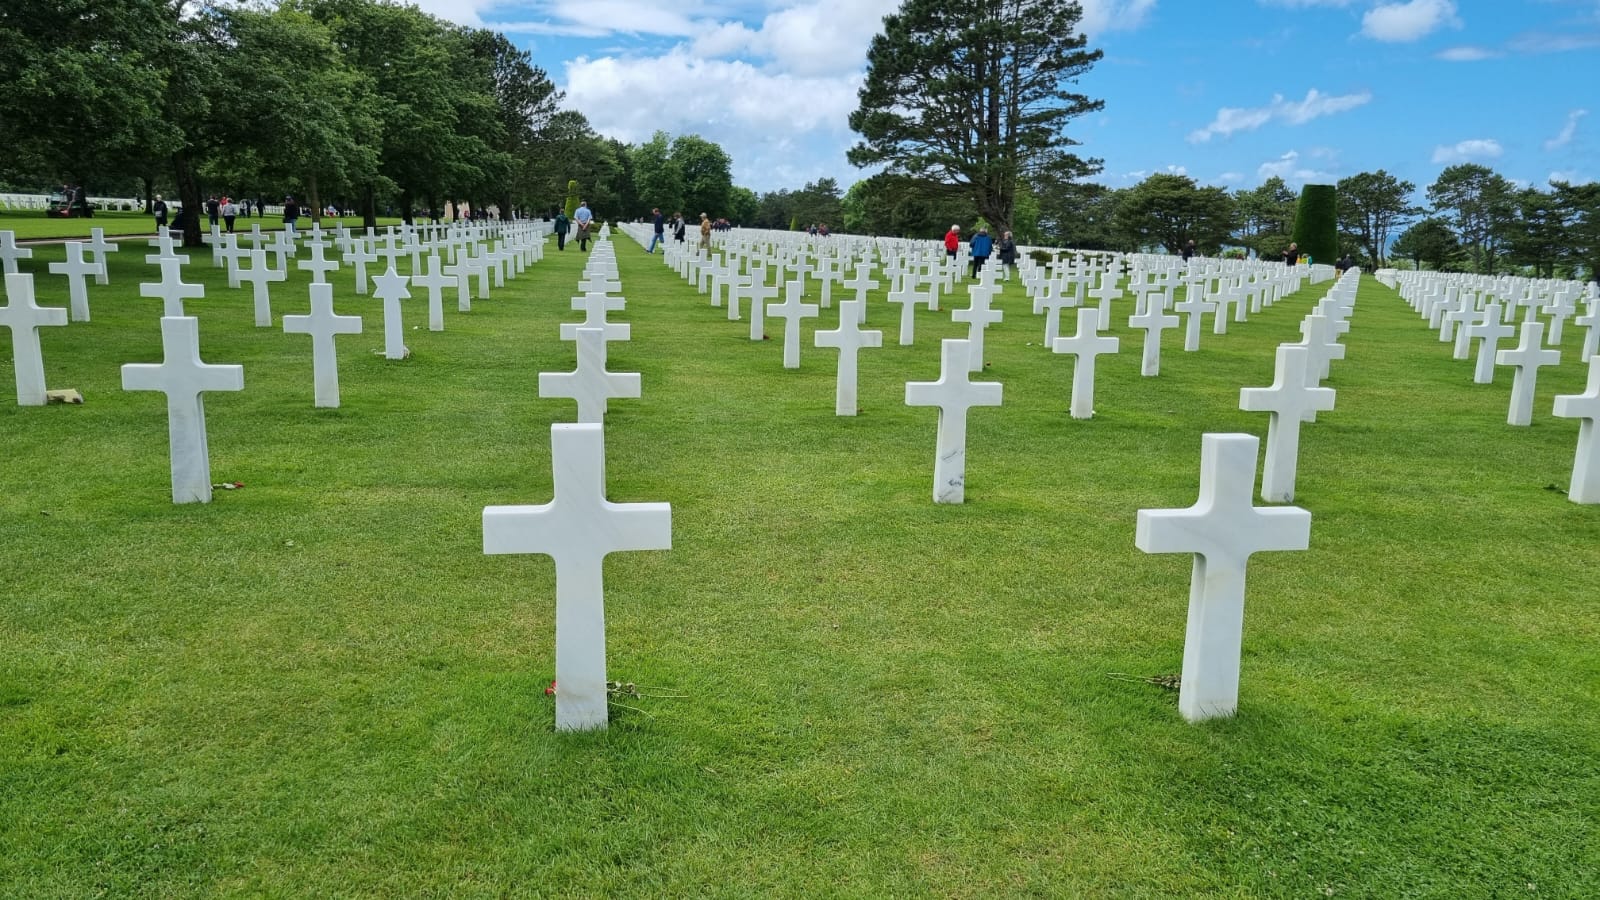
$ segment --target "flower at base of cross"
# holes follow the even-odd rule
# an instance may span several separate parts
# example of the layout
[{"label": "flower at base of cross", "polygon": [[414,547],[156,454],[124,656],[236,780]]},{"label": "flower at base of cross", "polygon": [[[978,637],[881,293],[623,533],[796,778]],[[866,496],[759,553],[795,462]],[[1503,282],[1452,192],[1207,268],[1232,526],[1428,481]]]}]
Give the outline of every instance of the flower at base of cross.
[{"label": "flower at base of cross", "polygon": [[555,694],[557,689],[557,682],[553,679],[543,692],[547,696],[551,696]]}]

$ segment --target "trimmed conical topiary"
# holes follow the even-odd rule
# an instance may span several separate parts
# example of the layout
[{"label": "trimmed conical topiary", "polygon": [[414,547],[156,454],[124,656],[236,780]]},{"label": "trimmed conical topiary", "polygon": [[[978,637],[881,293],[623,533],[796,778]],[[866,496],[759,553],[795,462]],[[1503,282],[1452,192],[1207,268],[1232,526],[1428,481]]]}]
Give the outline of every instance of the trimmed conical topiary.
[{"label": "trimmed conical topiary", "polygon": [[1293,239],[1299,246],[1302,261],[1309,257],[1312,262],[1331,265],[1338,257],[1336,190],[1334,185],[1307,184],[1303,188],[1299,199],[1293,231]]},{"label": "trimmed conical topiary", "polygon": [[579,204],[580,200],[578,193],[579,186],[577,180],[568,180],[568,192],[565,203],[565,213],[570,218],[573,216]]}]

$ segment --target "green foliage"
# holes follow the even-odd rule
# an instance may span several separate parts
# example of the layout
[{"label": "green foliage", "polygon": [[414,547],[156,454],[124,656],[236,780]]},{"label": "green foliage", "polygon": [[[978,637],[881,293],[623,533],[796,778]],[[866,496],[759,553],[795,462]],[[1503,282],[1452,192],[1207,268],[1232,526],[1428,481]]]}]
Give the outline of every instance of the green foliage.
[{"label": "green foliage", "polygon": [[1412,261],[1415,268],[1421,269],[1425,266],[1436,271],[1450,271],[1459,269],[1462,253],[1458,240],[1448,223],[1438,218],[1425,218],[1414,224],[1395,241],[1392,249],[1395,257]]},{"label": "green foliage", "polygon": [[976,212],[1002,229],[1012,229],[1018,186],[1024,175],[1067,181],[1098,170],[1098,161],[1084,161],[1071,153],[1066,127],[1073,118],[1101,109],[1104,104],[1069,89],[1102,55],[1088,49],[1080,28],[1081,6],[1069,0],[987,0],[977,3],[954,0],[906,0],[870,44],[866,79],[848,124],[863,138],[848,154],[856,166],[885,166],[888,173],[960,188]]},{"label": "green foliage", "polygon": [[1158,172],[1127,190],[1120,199],[1115,214],[1117,228],[1127,242],[1129,249],[1152,249],[1159,247],[1174,254],[1192,239],[1203,254],[1214,255],[1232,231],[1233,201],[1226,191],[1217,187],[1200,187],[1188,176]]},{"label": "green foliage", "polygon": [[855,184],[840,202],[840,213],[848,231],[854,233],[931,239],[941,237],[952,223],[970,220],[973,212],[970,202],[958,191],[947,186],[904,176],[880,173]]},{"label": "green foliage", "polygon": [[565,213],[569,218],[573,216],[580,202],[581,198],[579,192],[579,184],[577,180],[569,180],[567,183],[567,193],[564,206]]},{"label": "green foliage", "polygon": [[1459,164],[1445,168],[1426,192],[1435,214],[1440,215],[1452,225],[1469,258],[1472,270],[1481,273],[1496,273],[1500,254],[1507,237],[1507,225],[1514,214],[1513,188],[1505,178],[1487,167],[1476,164]]},{"label": "green foliage", "polygon": [[702,211],[715,215],[712,210],[690,210],[685,206],[686,192],[684,174],[672,154],[671,136],[667,132],[658,130],[649,140],[630,150],[635,180],[642,208],[633,213],[640,216],[654,206],[670,210],[684,209],[686,216],[695,217]]},{"label": "green foliage", "polygon": [[1364,172],[1340,180],[1336,186],[1337,217],[1340,231],[1359,247],[1366,260],[1374,267],[1385,266],[1385,255],[1391,233],[1419,215],[1423,211],[1411,203],[1410,198],[1417,188],[1412,182],[1399,180],[1381,169],[1373,173]]},{"label": "green foliage", "polygon": [[[697,135],[683,135],[674,139],[671,146],[671,165],[682,181],[682,209],[707,212],[712,218],[725,217],[729,211],[732,192],[731,159],[720,146]],[[657,204],[667,213],[679,208],[680,204]]]},{"label": "green foliage", "polygon": [[1038,218],[1038,236],[1028,242],[1043,242],[1054,246],[1087,250],[1119,251],[1133,248],[1131,243],[1120,231],[1116,220],[1117,210],[1128,193],[1094,183],[1069,181],[1062,183],[1044,183],[1031,192],[1037,196]]},{"label": "green foliage", "polygon": [[1339,243],[1338,231],[1337,191],[1335,185],[1307,184],[1302,189],[1294,223],[1293,238],[1303,262],[1308,257],[1314,263],[1330,265],[1337,260]]}]

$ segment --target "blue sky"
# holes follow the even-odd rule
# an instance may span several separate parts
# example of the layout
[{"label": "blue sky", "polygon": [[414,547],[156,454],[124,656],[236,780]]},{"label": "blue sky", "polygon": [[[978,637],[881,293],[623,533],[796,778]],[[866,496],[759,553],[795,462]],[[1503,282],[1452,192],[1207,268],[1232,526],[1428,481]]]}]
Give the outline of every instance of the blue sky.
[{"label": "blue sky", "polygon": [[[1078,84],[1082,92],[1105,101],[1105,111],[1078,119],[1068,130],[1083,154],[1104,160],[1100,183],[1125,187],[1154,172],[1181,172],[1207,184],[1248,188],[1277,173],[1295,186],[1382,168],[1425,189],[1445,166],[1464,161],[1484,163],[1517,182],[1544,186],[1552,177],[1582,183],[1600,178],[1600,0],[1231,0],[1203,3],[1170,0],[1083,0],[1083,29],[1106,56]],[[733,157],[735,182],[761,192],[832,176],[844,187],[864,176],[843,159],[854,138],[846,123],[864,73],[866,47],[897,0],[412,0],[428,12],[460,23],[495,28],[526,48],[600,133],[637,143],[659,128],[676,134],[697,133],[720,144]]]}]

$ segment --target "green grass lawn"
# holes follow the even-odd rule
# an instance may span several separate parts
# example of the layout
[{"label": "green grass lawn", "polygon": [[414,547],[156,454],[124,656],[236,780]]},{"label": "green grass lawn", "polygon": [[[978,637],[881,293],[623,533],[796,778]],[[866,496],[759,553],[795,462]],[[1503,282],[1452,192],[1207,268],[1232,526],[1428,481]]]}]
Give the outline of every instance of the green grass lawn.
[{"label": "green grass lawn", "polygon": [[[155,235],[154,218],[141,212],[98,212],[91,218],[61,218],[47,217],[41,212],[0,211],[0,231],[14,231],[17,240],[90,238],[92,228],[101,227],[107,237],[134,235]],[[236,221],[236,229],[247,232],[252,225],[260,224],[264,230],[282,230],[282,215],[269,215],[264,217],[239,217]],[[341,219],[348,227],[358,228],[362,220],[355,215]],[[380,225],[400,224],[400,218],[379,218]],[[324,217],[323,226],[331,230],[336,220]]]},{"label": "green grass lawn", "polygon": [[[847,896],[1592,897],[1600,880],[1599,510],[1565,499],[1578,423],[1549,416],[1552,395],[1581,390],[1580,329],[1568,329],[1561,367],[1542,371],[1533,427],[1505,426],[1510,372],[1482,387],[1396,295],[1367,278],[1333,379],[1339,406],[1302,432],[1297,502],[1314,514],[1310,551],[1257,555],[1250,568],[1239,716],[1187,725],[1167,690],[1111,677],[1178,671],[1191,560],[1134,549],[1135,511],[1194,502],[1203,432],[1265,432],[1267,416],[1238,410],[1238,388],[1271,383],[1274,350],[1327,286],[1308,288],[1190,353],[1167,331],[1161,378],[1139,377],[1139,339],[1117,314],[1122,354],[1099,359],[1095,419],[1067,417],[1072,361],[1041,349],[1042,323],[1015,282],[995,302],[1007,318],[988,332],[988,377],[1004,384],[1005,406],[971,412],[965,506],[931,503],[935,410],[904,406],[904,382],[938,376],[938,338],[965,334],[944,312],[919,312],[915,347],[895,346],[899,311],[876,294],[868,317],[887,345],[860,355],[861,416],[833,416],[834,353],[810,347],[811,326],[833,328],[836,309],[808,322],[801,369],[781,369],[780,321],[760,343],[634,243],[616,240],[633,341],[610,346],[610,369],[643,373],[643,399],[612,401],[606,432],[610,499],[672,503],[673,550],[612,555],[606,568],[610,676],[672,694],[628,702],[605,733],[553,733],[553,566],[548,557],[482,555],[481,508],[550,500],[549,424],[574,418],[573,402],[537,398],[537,372],[572,370],[574,349],[556,339],[585,258],[570,246],[430,334],[420,302],[409,305],[410,360],[385,361],[379,304],[336,279],[338,311],[366,316],[366,333],[340,338],[342,409],[313,409],[309,339],[253,326],[250,300],[198,253],[184,275],[209,293],[191,304],[207,362],[244,364],[246,391],[207,398],[213,479],[244,482],[206,506],[170,504],[164,398],[120,391],[120,363],[159,361],[159,302],[136,296],[147,269],[133,252],[112,256],[112,285],[91,290],[93,322],[43,331],[48,384],[82,390],[85,406],[0,409],[0,896]],[[305,311],[305,276],[274,286],[275,314]],[[65,279],[40,276],[41,300],[66,306]],[[39,273],[62,249],[39,247],[25,267]]]}]

